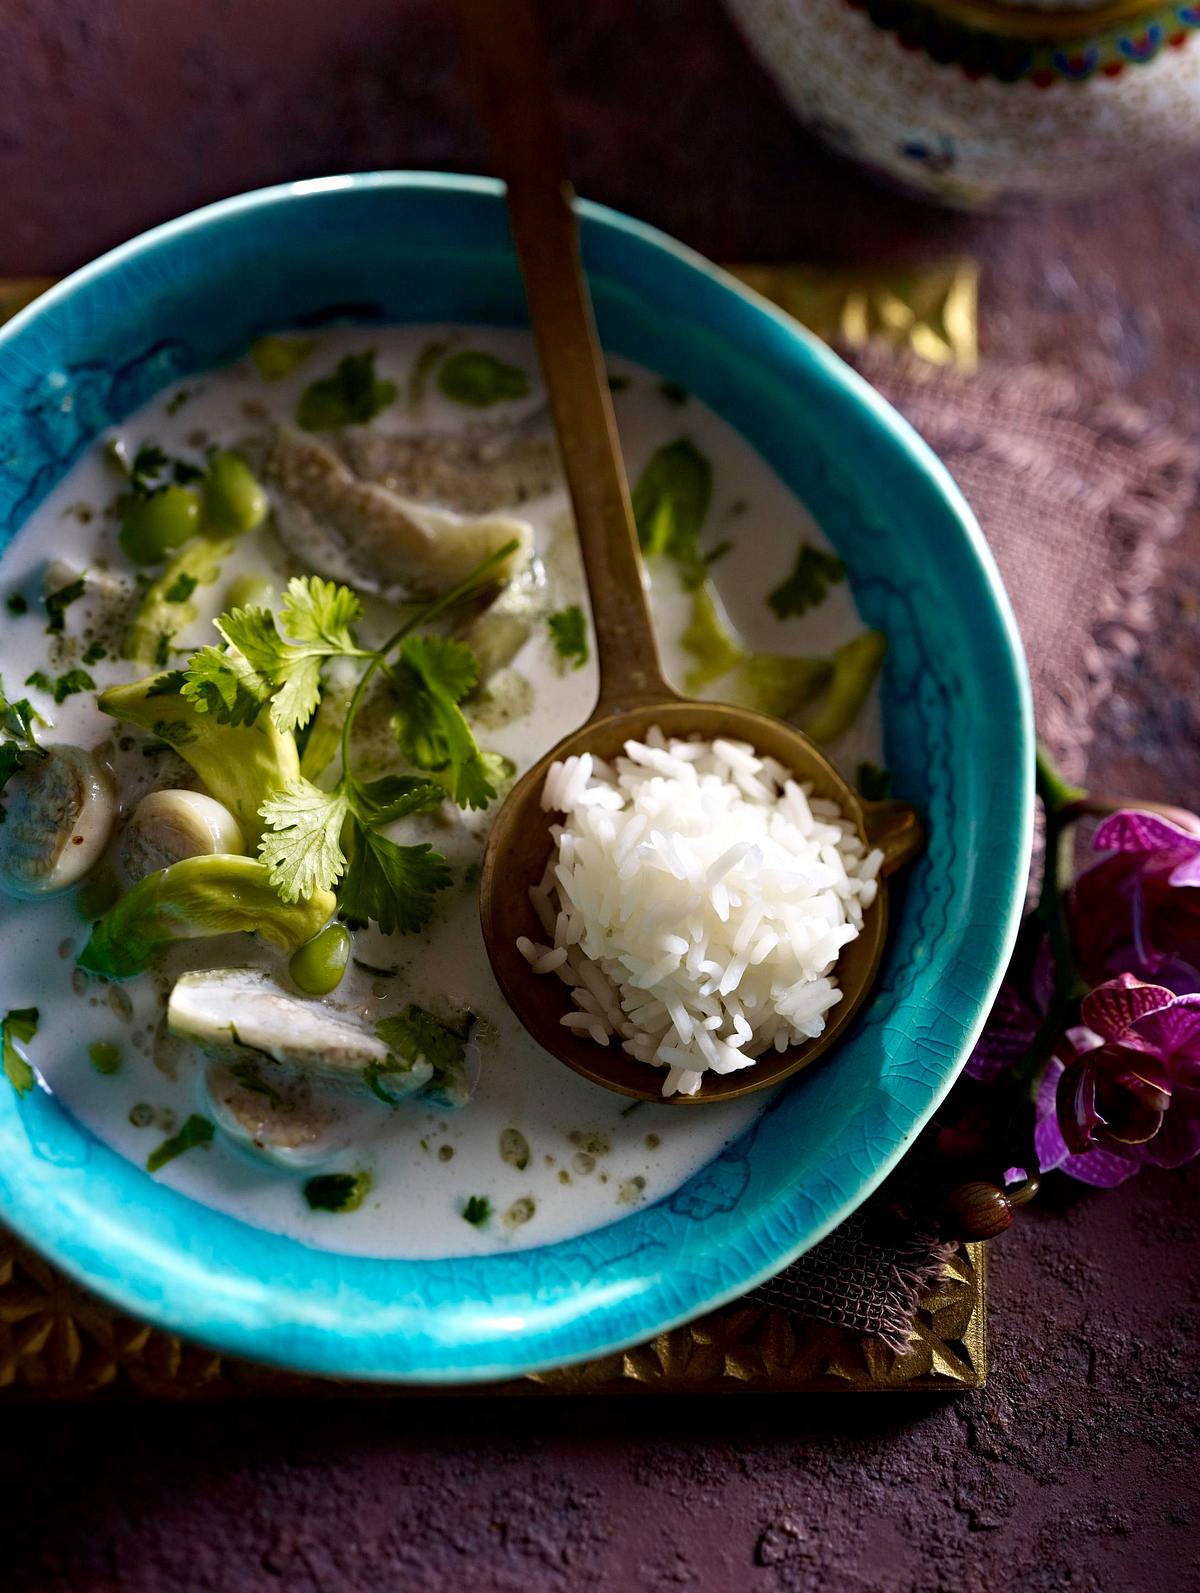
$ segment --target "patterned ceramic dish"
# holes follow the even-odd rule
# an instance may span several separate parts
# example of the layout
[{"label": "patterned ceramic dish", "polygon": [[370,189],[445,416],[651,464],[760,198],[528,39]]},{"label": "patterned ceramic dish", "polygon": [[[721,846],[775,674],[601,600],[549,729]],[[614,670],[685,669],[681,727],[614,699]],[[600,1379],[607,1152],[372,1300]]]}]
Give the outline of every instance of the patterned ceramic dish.
[{"label": "patterned ceramic dish", "polygon": [[[663,235],[610,211],[582,206],[584,248],[604,344],[681,380],[743,433],[813,512],[846,559],[862,616],[890,637],[884,692],[887,758],[898,789],[927,815],[930,847],[898,894],[891,943],[874,1003],[830,1063],[778,1095],[744,1135],[669,1197],[577,1239],[504,1254],[430,1261],[382,1261],[332,1254],[254,1229],[157,1183],[88,1134],[45,1092],[0,1091],[0,1217],[79,1280],[127,1310],[232,1352],[317,1373],[439,1383],[504,1377],[597,1354],[640,1340],[743,1292],[812,1245],[856,1207],[900,1157],[958,1072],[991,1001],[1011,947],[1024,890],[1030,840],[1032,725],[1025,670],[1008,604],[974,519],[945,471],[889,406],[807,333]],[[0,466],[0,537],[8,538],[91,439],[175,379],[234,357],[259,333],[337,310],[365,319],[520,323],[525,310],[498,185],[484,180],[411,173],[302,182],[224,202],[146,234],[64,281],[0,332],[0,411],[7,422]]]}]

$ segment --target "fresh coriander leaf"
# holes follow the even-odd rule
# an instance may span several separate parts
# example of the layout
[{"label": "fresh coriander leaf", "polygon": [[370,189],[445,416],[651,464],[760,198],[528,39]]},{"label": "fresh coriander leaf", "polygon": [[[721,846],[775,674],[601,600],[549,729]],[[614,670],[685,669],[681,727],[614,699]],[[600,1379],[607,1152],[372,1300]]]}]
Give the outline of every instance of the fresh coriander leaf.
[{"label": "fresh coriander leaf", "polygon": [[687,389],[677,382],[664,379],[659,385],[659,392],[666,401],[675,406],[681,406],[687,402],[689,395]]},{"label": "fresh coriander leaf", "polygon": [[354,786],[353,804],[356,815],[365,824],[378,827],[419,812],[430,811],[440,806],[446,796],[443,789],[427,780],[405,776],[387,776],[374,781]]},{"label": "fresh coriander leaf", "polygon": [[27,1045],[36,1035],[39,1019],[38,1008],[10,1009],[0,1023],[0,1051],[5,1076],[19,1095],[23,1095],[34,1085],[34,1075],[32,1067],[16,1048],[16,1042]]},{"label": "fresh coriander leaf", "polygon": [[427,844],[400,846],[374,831],[355,823],[355,850],[341,887],[340,906],[343,918],[360,924],[374,919],[383,934],[416,932],[425,926],[432,912],[434,894],[449,885],[452,879],[444,858]]},{"label": "fresh coriander leaf", "polygon": [[324,791],[302,778],[291,782],[284,790],[270,797],[258,811],[268,827],[260,842],[259,857],[269,867],[271,882],[285,903],[309,897],[317,890],[330,890],[346,869],[346,860],[340,844],[341,830],[350,811],[350,797],[344,790]]},{"label": "fresh coriander leaf", "polygon": [[304,390],[297,407],[296,418],[299,426],[306,431],[331,430],[354,424],[365,424],[394,401],[397,391],[395,382],[379,379],[374,372],[375,351],[343,357],[332,375],[315,381]]},{"label": "fresh coriander leaf", "polygon": [[60,706],[68,697],[83,691],[96,689],[94,680],[86,670],[79,668],[73,668],[54,680],[52,688],[55,703]]},{"label": "fresh coriander leaf", "polygon": [[58,634],[63,632],[65,624],[65,609],[84,595],[86,588],[86,581],[84,577],[80,577],[44,597],[43,601],[48,621],[46,628],[47,634]]},{"label": "fresh coriander leaf", "polygon": [[280,616],[285,633],[297,642],[317,645],[330,653],[354,653],[358,649],[350,627],[361,616],[361,601],[351,589],[314,575],[305,578],[294,577],[290,580]]},{"label": "fresh coriander leaf", "polygon": [[199,584],[196,577],[184,571],[179,573],[164,591],[163,597],[165,602],[175,604],[184,603],[189,599]]},{"label": "fresh coriander leaf", "polygon": [[155,1173],[168,1163],[191,1149],[209,1144],[213,1140],[215,1131],[213,1122],[193,1113],[184,1123],[178,1132],[160,1144],[147,1158],[146,1167],[149,1172]]},{"label": "fresh coriander leaf", "polygon": [[471,1196],[466,1200],[461,1215],[465,1221],[475,1226],[479,1226],[486,1223],[491,1215],[491,1207],[490,1200],[485,1196]]},{"label": "fresh coriander leaf", "polygon": [[712,465],[686,437],[657,449],[645,466],[633,490],[632,503],[641,545],[647,556],[667,557],[677,565],[684,588],[695,589],[702,582],[707,566],[699,547],[699,536],[708,513],[712,492]]},{"label": "fresh coriander leaf", "polygon": [[[210,712],[220,724],[251,725],[271,696],[271,684],[260,675],[238,651],[206,646],[192,656],[185,672],[173,671],[150,689],[150,695],[169,694],[178,691],[200,713]],[[164,682],[178,678],[179,684],[168,689]]]},{"label": "fresh coriander leaf", "polygon": [[496,796],[496,788],[470,729],[457,704],[475,684],[478,670],[472,653],[461,643],[439,636],[410,636],[404,641],[391,677],[396,688],[396,705],[391,722],[403,755],[417,767],[434,770],[449,767],[454,777],[452,794],[459,807],[484,807]]},{"label": "fresh coriander leaf", "polygon": [[178,485],[188,485],[203,480],[206,473],[202,468],[182,459],[176,459],[171,462],[171,473],[173,482]]},{"label": "fresh coriander leaf", "polygon": [[768,605],[779,619],[802,615],[822,602],[826,596],[830,586],[843,580],[845,571],[842,561],[825,550],[804,542],[800,548],[791,575],[768,595]]},{"label": "fresh coriander leaf", "polygon": [[859,794],[867,801],[878,801],[886,799],[890,793],[891,779],[890,772],[884,767],[865,761],[859,763],[856,773],[855,782]]},{"label": "fresh coriander leaf", "polygon": [[34,730],[35,723],[46,726],[48,721],[34,709],[28,699],[9,700],[6,696],[2,680],[0,680],[0,733],[23,745],[29,751],[40,754]]},{"label": "fresh coriander leaf", "polygon": [[489,353],[481,351],[462,351],[447,358],[438,369],[437,384],[443,395],[453,401],[471,408],[486,408],[501,402],[519,399],[529,395],[530,385],[526,373],[520,368],[504,362]]},{"label": "fresh coriander leaf", "polygon": [[442,1023],[426,1010],[414,1004],[409,1004],[402,1013],[383,1018],[375,1026],[377,1035],[397,1057],[411,1066],[423,1062],[428,1063],[434,1070],[435,1079],[461,1070],[465,1059],[466,1037]]},{"label": "fresh coriander leaf", "polygon": [[235,609],[217,618],[217,628],[231,646],[243,655],[257,675],[275,687],[271,703],[271,716],[279,730],[292,730],[309,719],[319,705],[321,654],[293,646],[279,635],[272,612],[264,608]]},{"label": "fresh coriander leaf", "polygon": [[6,600],[6,606],[9,613],[15,617],[22,616],[28,612],[28,601],[24,594],[14,591],[9,594]]},{"label": "fresh coriander leaf", "polygon": [[548,623],[556,651],[559,657],[572,663],[574,668],[582,667],[587,661],[589,652],[585,617],[579,605],[572,605],[548,616]]},{"label": "fresh coriander leaf", "polygon": [[310,1209],[338,1214],[348,1213],[360,1208],[371,1186],[371,1175],[366,1171],[357,1173],[330,1173],[315,1176],[307,1180],[303,1187],[305,1199]]},{"label": "fresh coriander leaf", "polygon": [[25,680],[24,685],[33,686],[48,693],[53,693],[54,681],[45,671],[39,669],[32,672]]},{"label": "fresh coriander leaf", "polygon": [[157,667],[162,668],[166,666],[170,657],[172,632],[164,630],[159,635],[154,651],[153,662]]},{"label": "fresh coriander leaf", "polygon": [[107,657],[107,648],[99,642],[92,642],[82,655],[82,664],[91,666]]}]

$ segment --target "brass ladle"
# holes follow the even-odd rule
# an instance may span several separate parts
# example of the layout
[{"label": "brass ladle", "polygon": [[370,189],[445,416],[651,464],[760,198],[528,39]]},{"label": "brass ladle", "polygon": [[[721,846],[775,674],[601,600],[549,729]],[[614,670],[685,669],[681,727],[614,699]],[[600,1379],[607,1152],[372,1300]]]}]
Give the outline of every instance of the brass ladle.
[{"label": "brass ladle", "polygon": [[[916,855],[923,841],[915,810],[898,802],[864,803],[813,742],[791,725],[742,707],[683,699],[662,675],[609,391],[583,272],[562,142],[532,0],[457,0],[465,43],[494,162],[506,182],[509,214],[573,508],[591,601],[601,691],[592,717],[539,760],[515,785],[495,817],[482,866],[480,904],[484,941],[499,985],[524,1027],[547,1051],[594,1082],[639,1100],[660,1101],[664,1073],[627,1055],[616,1040],[606,1047],[561,1025],[572,1006],[567,986],[554,974],[536,975],[516,947],[518,936],[544,937],[528,893],[541,879],[553,843],[540,795],[551,763],[586,750],[609,760],[657,724],[666,736],[741,739],[774,758],[839,807],[868,844],[884,850],[884,877]],[[774,1085],[826,1052],[844,1032],[870,992],[885,944],[888,887],[882,881],[861,933],[840,955],[835,973],[843,994],[820,1038],[762,1058],[751,1068],[728,1075],[707,1074],[697,1095],[668,1098],[688,1106],[726,1100]]]}]

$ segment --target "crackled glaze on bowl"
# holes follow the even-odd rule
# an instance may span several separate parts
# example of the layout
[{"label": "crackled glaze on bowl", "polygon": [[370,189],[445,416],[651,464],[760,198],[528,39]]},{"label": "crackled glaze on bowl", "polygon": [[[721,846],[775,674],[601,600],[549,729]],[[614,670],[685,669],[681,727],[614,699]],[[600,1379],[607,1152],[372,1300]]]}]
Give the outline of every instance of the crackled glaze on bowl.
[{"label": "crackled glaze on bowl", "polygon": [[[370,1378],[449,1382],[500,1376],[594,1355],[643,1338],[743,1291],[813,1244],[860,1202],[904,1152],[966,1058],[1007,960],[1023,897],[1031,818],[1031,726],[1026,677],[1007,601],[972,516],[943,469],[883,401],[803,332],[667,238],[608,211],[582,206],[583,242],[604,344],[681,382],[738,428],[808,506],[848,563],[862,617],[890,636],[883,691],[887,759],[898,791],[923,809],[930,848],[897,894],[894,930],[875,1001],[835,1058],[778,1096],[743,1136],[665,1200],[579,1238],[507,1255],[399,1262],[328,1254],[251,1228],[154,1183],[88,1134],[48,1094],[0,1092],[0,1215],[23,1236],[114,1303],[231,1351],[315,1371]],[[358,320],[462,320],[519,325],[525,312],[498,186],[478,179],[385,174],[296,184],[215,206],[127,245],[59,286],[0,333],[0,407],[8,440],[0,461],[0,528],[9,536],[94,435],[175,379],[234,357],[261,330],[343,314]]]}]

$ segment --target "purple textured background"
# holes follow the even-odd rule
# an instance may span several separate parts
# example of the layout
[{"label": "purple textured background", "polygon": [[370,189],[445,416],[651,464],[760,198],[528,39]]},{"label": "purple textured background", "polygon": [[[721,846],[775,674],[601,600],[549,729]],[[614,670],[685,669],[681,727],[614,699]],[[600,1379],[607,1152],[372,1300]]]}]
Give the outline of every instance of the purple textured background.
[{"label": "purple textured background", "polygon": [[[1145,1177],[1117,1195],[1055,1189],[993,1249],[993,1376],[987,1391],[950,1402],[900,1398],[581,1403],[385,1402],[330,1408],[6,1410],[0,1423],[0,1583],[8,1590],[140,1590],[625,1589],[1135,1590],[1200,1588],[1196,1564],[1199,1482],[1196,1171]],[[651,220],[718,259],[872,259],[973,253],[984,261],[984,346],[1000,354],[1086,368],[1193,433],[1200,427],[1200,164],[1154,176],[1074,211],[981,220],[947,217],[875,189],[797,130],[714,0],[547,0],[580,191]],[[377,166],[481,169],[483,152],[457,79],[448,0],[5,0],[0,16],[0,274],[61,272],[148,225],[216,197],[282,178]],[[1200,517],[1174,547],[1147,662],[1128,671],[1100,720],[1094,763],[1105,787],[1200,802],[1200,727],[1195,684],[1200,651]]]}]

